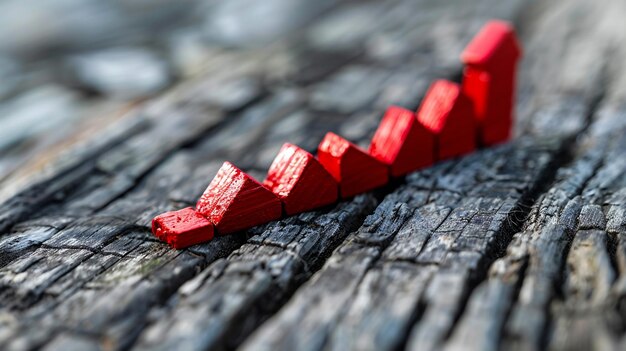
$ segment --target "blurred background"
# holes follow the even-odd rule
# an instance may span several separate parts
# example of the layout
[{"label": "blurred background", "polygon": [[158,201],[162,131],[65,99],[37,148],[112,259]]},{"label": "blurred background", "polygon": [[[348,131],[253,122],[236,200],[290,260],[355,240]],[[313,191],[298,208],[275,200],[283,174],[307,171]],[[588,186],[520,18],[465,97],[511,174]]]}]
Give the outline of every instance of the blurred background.
[{"label": "blurred background", "polygon": [[238,0],[234,1],[166,0],[116,0],[110,1],[88,0],[8,0],[0,2],[0,119],[0,188],[20,168],[32,170],[42,166],[49,155],[123,117],[128,109],[138,102],[155,95],[182,80],[196,76],[206,68],[218,51],[254,49],[265,45],[304,25],[336,4],[336,0]]},{"label": "blurred background", "polygon": [[[315,127],[303,128],[305,116],[289,118],[281,129],[285,139],[312,149],[330,126],[323,118],[332,119],[333,115],[355,120],[344,130],[334,130],[359,143],[370,130],[364,130],[391,103],[414,109],[432,78],[458,76],[459,52],[487,18],[507,18],[521,2],[513,1],[494,6],[488,1],[452,1],[442,6],[437,1],[311,0],[111,0],[6,0],[0,2],[0,179],[0,201],[6,199],[52,164],[59,164],[59,155],[83,143],[96,142],[108,127],[123,124],[126,131],[133,128],[129,116],[141,114],[146,106],[162,104],[161,111],[149,124],[163,124],[163,116],[186,109],[198,119],[207,118],[212,110],[233,114],[277,91],[288,90],[287,100],[301,97],[302,92],[311,111],[320,111]],[[261,153],[253,168],[242,162],[253,175],[262,177],[264,170],[277,151],[273,144]],[[305,128],[306,137],[293,132]]]}]

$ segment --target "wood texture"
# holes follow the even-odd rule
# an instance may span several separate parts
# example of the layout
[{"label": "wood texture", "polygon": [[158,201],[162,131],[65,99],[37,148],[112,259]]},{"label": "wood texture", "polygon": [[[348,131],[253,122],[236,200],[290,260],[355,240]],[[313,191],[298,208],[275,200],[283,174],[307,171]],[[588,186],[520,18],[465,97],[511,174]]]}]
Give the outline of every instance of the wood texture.
[{"label": "wood texture", "polygon": [[[0,206],[0,350],[44,349],[110,349],[375,350],[618,349],[626,347],[624,309],[626,261],[626,104],[626,76],[623,43],[622,4],[610,1],[603,5],[578,1],[535,2],[398,0],[389,2],[345,2],[304,28],[265,48],[221,51],[201,75],[136,108],[128,118],[95,136],[91,143],[67,154],[46,173],[37,176]],[[154,214],[193,205],[225,159],[261,180],[283,142],[289,141],[312,152],[328,130],[366,147],[386,107],[392,103],[415,110],[433,78],[460,78],[459,53],[484,21],[495,16],[514,21],[525,48],[519,75],[516,140],[413,173],[385,187],[316,211],[291,217],[176,252],[150,235],[149,223]]]}]

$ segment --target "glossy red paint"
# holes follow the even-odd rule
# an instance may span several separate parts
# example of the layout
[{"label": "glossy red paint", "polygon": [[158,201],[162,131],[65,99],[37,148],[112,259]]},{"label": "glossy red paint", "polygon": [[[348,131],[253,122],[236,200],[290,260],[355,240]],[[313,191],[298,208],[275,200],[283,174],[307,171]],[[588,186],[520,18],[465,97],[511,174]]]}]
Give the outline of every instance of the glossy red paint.
[{"label": "glossy red paint", "polygon": [[388,181],[388,169],[386,165],[369,154],[364,150],[338,135],[329,131],[318,147],[317,157],[322,165],[334,178],[339,184],[340,194],[342,198],[347,198],[368,191],[386,184]]},{"label": "glossy red paint", "polygon": [[152,231],[154,235],[174,248],[179,249],[183,248],[211,240],[214,235],[214,228],[212,223],[192,208],[190,207],[175,211],[167,212],[157,216],[152,221]]},{"label": "glossy red paint", "polygon": [[481,145],[488,146],[507,141],[510,137],[513,121],[513,111],[515,96],[516,73],[518,60],[521,55],[521,49],[513,28],[508,22],[493,20],[487,23],[466,47],[462,54],[461,58],[465,66],[462,85],[463,91],[474,103],[474,114],[479,126],[479,136]]},{"label": "glossy red paint", "polygon": [[461,88],[458,84],[444,80],[436,80],[430,87],[417,113],[417,118],[420,123],[436,136],[436,160],[442,160],[463,155],[474,151],[476,147],[476,123],[473,114],[472,101],[462,93]]},{"label": "glossy red paint", "polygon": [[368,151],[370,155],[381,161],[389,166],[391,176],[397,177],[405,175],[415,170],[429,166],[434,163],[434,148],[435,142],[433,134],[418,122],[415,116],[414,112],[397,106],[390,106],[387,110],[372,140]]},{"label": "glossy red paint", "polygon": [[287,215],[291,215],[307,211],[334,203],[338,198],[338,183],[311,154],[295,145],[286,143],[281,149],[269,169],[264,185],[280,198],[283,204],[284,211]]},{"label": "glossy red paint", "polygon": [[196,208],[198,212],[205,216],[213,223],[218,234],[222,235],[239,231],[280,218],[282,214],[281,202],[273,193],[253,178],[230,163],[226,161],[222,166],[197,203]]},{"label": "glossy red paint", "polygon": [[328,133],[318,148],[318,159],[304,150],[292,144],[285,144],[270,167],[266,180],[262,184],[226,161],[195,206],[196,210],[189,208],[162,214],[152,220],[152,230],[155,235],[177,249],[212,239],[215,233],[227,234],[278,219],[284,214],[291,215],[329,205],[337,201],[339,193],[344,199],[388,183],[389,175],[397,177],[432,164],[436,161],[465,154],[475,149],[477,134],[481,145],[488,146],[505,141],[509,138],[512,125],[516,67],[521,51],[512,27],[505,21],[489,21],[463,52],[462,59],[465,64],[462,87],[449,81],[440,80],[433,83],[417,113],[395,106],[389,107],[382,119],[367,152],[336,134]]}]

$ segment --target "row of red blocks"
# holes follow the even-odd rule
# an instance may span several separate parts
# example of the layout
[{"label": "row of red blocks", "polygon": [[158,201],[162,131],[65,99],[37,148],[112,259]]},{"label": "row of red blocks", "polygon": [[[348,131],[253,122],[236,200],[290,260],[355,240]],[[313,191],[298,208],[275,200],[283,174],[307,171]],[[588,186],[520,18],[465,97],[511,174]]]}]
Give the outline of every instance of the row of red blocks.
[{"label": "row of red blocks", "polygon": [[399,177],[439,161],[470,153],[478,146],[491,146],[509,139],[513,120],[512,115],[515,86],[516,64],[521,52],[514,31],[508,23],[500,21],[489,21],[465,48],[461,58],[465,66],[462,85],[443,80],[434,81],[417,112],[394,106],[388,108],[367,151],[362,149],[338,135],[329,132],[319,145],[316,157],[295,145],[285,144],[271,165],[266,179],[262,184],[230,163],[226,161],[197,203],[195,210],[191,207],[162,214],[152,220],[152,231],[157,237],[178,249],[211,240],[216,232],[221,235],[232,233],[287,216],[319,208],[387,184],[391,177]]}]

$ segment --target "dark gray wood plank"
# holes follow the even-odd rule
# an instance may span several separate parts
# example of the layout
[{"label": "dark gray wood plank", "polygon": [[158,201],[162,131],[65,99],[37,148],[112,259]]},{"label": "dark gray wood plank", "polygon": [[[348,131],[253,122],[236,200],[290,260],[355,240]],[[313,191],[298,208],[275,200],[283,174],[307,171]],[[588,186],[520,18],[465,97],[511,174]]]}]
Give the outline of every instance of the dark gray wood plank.
[{"label": "dark gray wood plank", "polygon": [[[622,308],[626,254],[624,193],[624,82],[618,36],[612,28],[620,23],[618,3],[604,8],[579,1],[521,6],[522,2],[401,0],[386,2],[349,2],[287,39],[262,48],[243,51],[217,50],[203,75],[138,108],[135,116],[95,140],[94,144],[76,152],[1,206],[0,226],[0,349],[129,349],[219,349],[228,348],[261,349],[535,349],[618,348],[624,344]],[[459,77],[458,54],[477,29],[490,17],[511,18],[517,25],[526,45],[518,99],[517,141],[415,173],[380,190],[317,211],[292,217],[181,251],[172,251],[149,234],[149,221],[156,213],[193,204],[223,160],[229,160],[261,179],[283,141],[294,142],[313,152],[326,131],[336,131],[365,147],[387,104],[416,108],[431,79]]]},{"label": "dark gray wood plank", "polygon": [[[252,303],[258,304],[263,297],[257,290],[239,292],[246,303],[242,305],[236,305],[234,311],[226,310],[224,316],[218,313],[214,319],[195,317],[186,304],[197,300],[201,296],[210,296],[210,292],[215,289],[222,289],[222,283],[238,291],[237,286],[246,285],[240,281],[255,278],[250,273],[234,280],[227,275],[221,275],[215,280],[203,280],[201,288],[189,296],[181,296],[180,307],[168,310],[166,316],[160,316],[140,340],[138,346],[142,348],[152,348],[161,345],[172,346],[182,342],[187,348],[198,349],[218,347],[227,341],[236,346],[246,334],[280,306],[269,304],[262,313],[249,313],[245,317],[240,314],[254,309]],[[406,72],[406,68],[392,69],[369,68],[360,64],[339,71],[327,81],[314,86],[308,105],[316,112],[324,112],[342,115],[348,113],[358,113],[374,103],[375,98],[385,87],[386,80],[393,76],[390,72]],[[334,243],[330,248],[320,244],[317,239],[308,238],[294,246],[293,242],[299,235],[301,228],[294,227],[298,229],[265,232],[250,239],[250,244],[262,240],[261,244],[296,250],[298,256],[310,267],[318,266],[317,256],[325,257],[338,243]],[[277,270],[275,274],[285,282],[269,281],[269,287],[258,287],[260,291],[270,290],[282,301],[291,294],[292,290],[286,288],[293,284],[298,285],[301,281],[288,267]],[[391,9],[367,6],[358,10],[371,16],[398,16],[402,13],[406,14],[412,5],[405,3],[400,3]],[[456,57],[468,39],[467,33],[459,31],[451,42],[455,44],[456,53],[432,52],[438,57],[452,55]],[[263,267],[267,255],[277,255],[272,251],[268,254],[260,255],[257,259],[253,253],[243,257],[232,256],[227,259],[228,264],[234,264],[247,257],[254,265]],[[187,318],[194,318],[196,324],[206,332],[202,335],[175,332],[163,332],[167,330],[180,330],[187,325]],[[323,134],[316,135],[319,131],[308,127],[308,134],[313,136],[298,143],[312,150]],[[458,26],[478,27],[484,19],[485,13],[459,23]],[[268,145],[270,152],[261,152],[265,154],[274,155],[280,145],[272,141]],[[414,35],[425,28],[425,23],[410,29],[409,35]],[[250,166],[266,168],[271,160],[262,158],[259,163]],[[455,21],[465,14],[466,8],[461,6],[455,14]],[[378,121],[374,119],[363,131],[371,133]],[[415,82],[406,87],[399,86],[408,92],[415,93]],[[445,67],[438,64],[428,71],[445,71]],[[312,273],[308,267],[301,275],[308,276]],[[327,130],[332,123],[319,124]],[[437,37],[440,33],[434,32],[427,34]],[[297,115],[295,119],[304,119],[303,115]],[[502,10],[502,7],[495,7],[493,11]],[[356,140],[361,140],[365,137],[361,135]],[[342,96],[343,100],[337,100],[337,96]],[[207,313],[197,312],[203,316]],[[344,237],[348,232],[342,232]],[[246,244],[240,250],[247,248]],[[307,250],[305,255],[301,250]],[[220,265],[216,263],[211,267]]]},{"label": "dark gray wood plank", "polygon": [[[521,99],[519,133],[550,137],[557,145],[543,157],[532,150],[538,161],[531,166],[521,163],[518,167],[535,171],[543,163],[545,172],[515,171],[515,157],[506,157],[514,164],[500,174],[494,169],[487,179],[494,179],[495,184],[481,185],[448,193],[438,205],[436,196],[429,195],[430,205],[440,208],[413,222],[406,221],[409,234],[386,229],[372,233],[365,228],[365,234],[355,234],[360,241],[391,251],[391,255],[375,251],[369,259],[375,262],[367,272],[355,275],[342,292],[332,294],[343,298],[338,301],[327,300],[343,308],[335,308],[330,304],[319,307],[317,302],[326,298],[324,283],[331,280],[331,274],[339,274],[334,267],[325,267],[298,291],[290,303],[246,342],[245,347],[251,349],[301,348],[316,349],[392,349],[405,346],[410,349],[439,349],[453,331],[459,316],[464,312],[466,300],[489,266],[500,254],[522,222],[534,200],[554,175],[555,168],[564,162],[562,151],[571,148],[571,137],[583,130],[598,98],[602,93],[603,64],[601,60],[579,80],[574,80],[568,66],[557,70],[563,75],[558,81],[563,85],[535,85],[531,74],[523,84],[525,97]],[[484,323],[473,319],[467,322],[467,339],[474,337],[474,343],[454,339],[453,343],[461,348],[473,347],[479,349],[498,347],[498,332],[504,323],[510,306],[503,299],[477,308],[474,316],[481,316]],[[545,69],[540,65],[551,53],[540,52],[533,36],[545,38],[545,33],[530,33],[530,50],[537,50],[537,59],[533,55],[522,72]],[[489,288],[504,296],[514,296],[517,292],[515,283],[506,282]],[[413,271],[413,275],[395,276],[386,260],[403,260],[402,272]],[[382,212],[374,215],[377,220],[398,220],[391,212]],[[485,300],[494,296],[486,287],[477,291]],[[509,270],[526,268],[517,260],[512,260]],[[430,229],[441,215],[446,220],[434,230]],[[402,204],[402,200],[391,200],[388,210]],[[472,333],[477,326],[484,326],[478,336]],[[571,65],[584,65],[586,61],[572,61]],[[560,125],[565,127],[550,129],[549,125]],[[548,99],[541,95],[548,92],[552,97]],[[509,279],[505,272],[501,272],[502,279]],[[495,315],[484,314],[486,308]],[[342,267],[344,271],[351,271],[351,267]],[[407,268],[407,261],[416,263]],[[465,177],[472,179],[466,170]]]},{"label": "dark gray wood plank", "polygon": [[[604,60],[584,56],[574,59],[572,51],[584,50],[599,56],[612,50],[609,38],[614,32],[585,31],[571,22],[568,27],[550,33],[558,38],[553,42],[561,43],[561,47],[544,48],[535,56],[546,61],[554,49],[568,55],[562,69],[553,69],[559,86],[571,86],[569,94],[574,93],[579,102],[567,101],[569,107],[579,105],[581,101],[590,101],[589,111],[574,112],[579,108],[569,110],[571,124],[564,124],[576,130],[591,122],[584,138],[572,146],[565,161],[574,160],[559,171],[557,179],[532,207],[527,222],[508,247],[506,255],[490,266],[489,278],[477,287],[447,344],[447,349],[533,349],[549,347],[556,349],[603,349],[619,347],[615,329],[622,325],[612,292],[618,272],[615,268],[615,241],[619,234],[609,234],[604,228],[604,213],[621,210],[598,207],[622,187],[613,180],[625,171],[617,155],[623,154],[621,137],[610,146],[602,140],[623,134],[623,123],[619,122],[619,103],[623,78],[622,73],[608,77],[605,71],[613,66],[618,56],[605,56]],[[571,18],[579,14],[585,4],[564,2],[556,5],[554,16],[538,16],[533,18],[537,29],[552,27],[556,18]],[[597,18],[606,18],[606,11],[612,11],[610,6],[584,16],[579,20],[593,22]],[[563,129],[554,127],[546,130],[530,128],[535,133],[558,132]],[[589,67],[592,73],[581,75],[573,67]],[[549,86],[555,82],[550,81],[538,87]],[[596,102],[603,97],[600,107]],[[557,108],[553,111],[569,111]]]},{"label": "dark gray wood plank", "polygon": [[[175,114],[168,123],[157,126],[161,132],[150,130],[105,153],[96,162],[96,168],[83,184],[48,204],[27,222],[18,224],[19,231],[7,235],[5,250],[11,254],[4,263],[7,276],[4,286],[8,296],[23,288],[12,278],[13,266],[24,260],[39,261],[44,247],[53,251],[62,248],[87,250],[88,256],[65,269],[61,274],[49,277],[43,274],[43,266],[29,266],[33,271],[26,272],[34,282],[39,275],[41,283],[9,302],[6,307],[18,313],[23,322],[8,326],[15,332],[6,334],[5,342],[8,347],[34,347],[45,343],[63,330],[100,336],[116,347],[126,347],[145,325],[147,308],[141,306],[160,305],[185,280],[219,257],[227,255],[245,239],[244,235],[218,239],[211,243],[192,248],[180,256],[172,256],[163,244],[154,242],[147,230],[148,221],[159,212],[193,203],[223,159],[230,159],[241,165],[260,169],[271,161],[269,157],[285,138],[295,138],[312,150],[324,131],[321,126],[342,128],[346,116],[340,114],[338,120],[305,111],[300,93],[291,89],[274,91],[260,102],[240,112],[230,104],[227,110],[234,110],[234,120],[215,130],[205,141],[195,142],[193,136],[179,137],[168,133],[178,122],[188,125],[187,130],[203,133],[196,123],[214,123],[204,113],[222,116],[221,112],[213,108],[213,96],[205,98],[206,92],[185,87],[148,106],[146,113],[156,120]],[[255,61],[259,55],[235,59],[230,65],[245,64],[244,74],[265,73]],[[369,118],[369,124],[352,135],[360,139],[375,126],[376,121]],[[304,123],[289,135],[284,135],[283,127],[293,121]],[[110,224],[103,233],[92,229],[99,219]],[[269,61],[285,52],[267,48]],[[108,251],[112,245],[117,248],[110,264]],[[177,143],[178,150],[168,157],[167,149]],[[356,212],[344,220],[357,220],[361,214]],[[44,232],[36,239],[30,234],[44,228]],[[128,321],[119,321],[119,315],[133,315]],[[77,240],[85,235],[94,238],[91,242]],[[209,74],[207,80],[213,81],[221,79]],[[87,272],[79,277],[74,275],[74,271]],[[265,159],[255,156],[265,150]],[[317,133],[309,133],[308,127],[313,127]],[[154,149],[154,142],[165,145]],[[54,295],[68,286],[61,296]],[[207,85],[201,81],[190,86]],[[144,298],[153,293],[157,298]],[[284,124],[273,126],[282,119]],[[41,321],[41,316],[52,316]],[[67,219],[59,222],[60,215]],[[311,250],[319,246],[305,248]]]},{"label": "dark gray wood plank", "polygon": [[[452,309],[472,277],[480,274],[485,262],[498,251],[498,242],[507,240],[507,225],[546,170],[551,166],[551,156],[556,154],[557,145],[542,145],[533,140],[482,151],[454,163],[445,163],[410,176],[406,183],[385,198],[359,230],[349,236],[333,254],[325,266],[297,291],[288,304],[246,341],[243,349],[392,349],[400,347],[416,317],[428,306],[422,319],[430,321],[421,341],[434,341],[445,334],[446,318],[453,318],[454,312],[445,313],[446,304]],[[511,188],[508,197],[500,198],[499,190],[529,164],[533,164],[534,175],[516,183],[520,189]],[[327,287],[333,281],[342,283],[336,288]],[[366,266],[350,264],[358,260]]]}]

